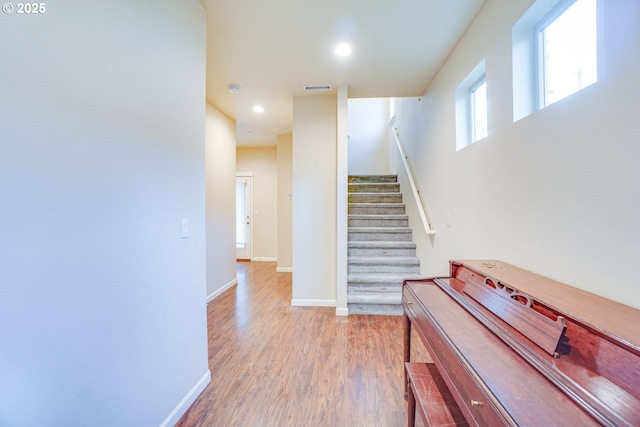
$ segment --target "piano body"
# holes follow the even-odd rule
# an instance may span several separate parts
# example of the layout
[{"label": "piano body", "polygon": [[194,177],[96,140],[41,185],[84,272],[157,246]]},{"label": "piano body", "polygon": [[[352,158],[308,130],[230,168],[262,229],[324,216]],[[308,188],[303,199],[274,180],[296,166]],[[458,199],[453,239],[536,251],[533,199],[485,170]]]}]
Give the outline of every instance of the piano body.
[{"label": "piano body", "polygon": [[445,384],[466,421],[470,426],[640,426],[640,310],[600,297],[496,260],[450,261],[450,276],[427,279],[405,280],[403,287],[405,362],[409,362],[412,327],[416,331],[432,358],[440,381]]}]

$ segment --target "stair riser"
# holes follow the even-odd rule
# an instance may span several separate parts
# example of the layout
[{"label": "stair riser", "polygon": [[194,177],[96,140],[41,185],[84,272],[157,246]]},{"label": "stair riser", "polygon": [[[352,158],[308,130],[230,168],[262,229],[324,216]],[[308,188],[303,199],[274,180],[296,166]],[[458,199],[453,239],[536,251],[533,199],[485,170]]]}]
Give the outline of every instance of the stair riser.
[{"label": "stair riser", "polygon": [[409,227],[408,219],[395,219],[375,218],[370,219],[348,219],[348,226],[353,227]]},{"label": "stair riser", "polygon": [[381,233],[359,232],[348,232],[348,239],[351,241],[412,241],[412,232],[410,231],[400,233]]},{"label": "stair riser", "polygon": [[349,264],[347,270],[348,273],[399,273],[416,274],[420,272],[420,268],[419,265],[414,266],[410,265],[391,265],[377,264],[373,265],[359,264],[355,265]]},{"label": "stair riser", "polygon": [[390,207],[368,207],[348,206],[348,214],[373,215],[396,215],[405,213],[405,206],[400,204],[398,206]]},{"label": "stair riser", "polygon": [[414,257],[416,256],[416,252],[415,248],[350,248],[348,250],[348,256],[364,256],[368,257],[391,256],[399,256]]},{"label": "stair riser", "polygon": [[371,304],[382,305],[401,304],[402,297],[401,294],[385,293],[366,293],[350,292],[347,296],[347,303],[356,304]]},{"label": "stair riser", "polygon": [[398,316],[403,314],[403,310],[402,305],[380,304],[379,305],[373,304],[348,304],[348,308],[349,314],[376,315],[389,315]]},{"label": "stair riser", "polygon": [[395,183],[383,183],[379,184],[348,184],[348,192],[351,193],[400,193],[400,188],[399,184]]},{"label": "stair riser", "polygon": [[352,193],[348,195],[348,202],[351,203],[402,203],[402,193],[378,193],[380,194],[372,193]]}]

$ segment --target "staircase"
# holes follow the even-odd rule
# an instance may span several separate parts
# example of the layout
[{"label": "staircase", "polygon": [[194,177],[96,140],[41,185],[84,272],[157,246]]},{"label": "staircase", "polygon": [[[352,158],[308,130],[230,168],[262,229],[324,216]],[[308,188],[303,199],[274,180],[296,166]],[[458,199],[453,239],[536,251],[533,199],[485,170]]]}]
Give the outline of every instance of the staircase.
[{"label": "staircase", "polygon": [[408,220],[396,176],[392,175],[349,176],[348,217],[348,294],[347,299],[349,314],[401,315],[402,282],[406,278],[420,277],[420,262],[415,253],[416,245],[412,241],[412,231],[408,225]]}]

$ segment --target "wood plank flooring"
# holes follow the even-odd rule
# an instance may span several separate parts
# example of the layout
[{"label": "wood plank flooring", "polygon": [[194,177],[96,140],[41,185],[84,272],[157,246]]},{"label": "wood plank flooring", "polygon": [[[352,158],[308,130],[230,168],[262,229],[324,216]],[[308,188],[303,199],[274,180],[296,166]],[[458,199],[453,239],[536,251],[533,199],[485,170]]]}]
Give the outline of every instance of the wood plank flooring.
[{"label": "wood plank flooring", "polygon": [[[336,317],[334,307],[291,307],[291,273],[276,273],[276,264],[271,262],[242,262],[237,264],[238,284],[208,304],[209,359],[212,381],[178,423],[177,427],[207,426],[226,427],[325,427],[400,427],[406,424],[406,402],[404,398],[403,375],[402,318],[390,316],[362,316]],[[417,348],[411,360],[429,360],[423,348]]]}]

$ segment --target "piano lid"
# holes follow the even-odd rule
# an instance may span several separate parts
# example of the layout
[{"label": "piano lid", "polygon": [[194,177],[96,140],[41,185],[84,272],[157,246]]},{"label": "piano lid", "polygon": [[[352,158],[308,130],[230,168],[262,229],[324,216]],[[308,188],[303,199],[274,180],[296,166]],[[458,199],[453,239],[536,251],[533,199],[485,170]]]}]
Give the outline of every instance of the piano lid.
[{"label": "piano lid", "polygon": [[604,335],[616,337],[628,344],[640,353],[640,310],[605,298],[588,292],[496,260],[457,260],[451,262],[455,265],[463,264],[481,274],[488,276],[499,276],[501,282],[542,301],[551,308],[562,313],[571,313],[572,318],[600,332]]}]

